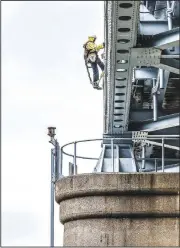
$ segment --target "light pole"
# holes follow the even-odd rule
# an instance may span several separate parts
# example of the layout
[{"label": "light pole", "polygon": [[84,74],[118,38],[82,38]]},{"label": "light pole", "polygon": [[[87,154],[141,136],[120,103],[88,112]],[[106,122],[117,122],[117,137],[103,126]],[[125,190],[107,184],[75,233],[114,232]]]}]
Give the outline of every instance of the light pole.
[{"label": "light pole", "polygon": [[51,191],[50,195],[51,199],[50,218],[50,247],[54,247],[54,203],[55,187],[55,183],[62,175],[62,167],[60,164],[60,147],[58,141],[54,138],[56,134],[55,133],[55,127],[48,127],[48,136],[50,136],[50,140],[49,143],[50,143],[55,147],[51,149]]}]

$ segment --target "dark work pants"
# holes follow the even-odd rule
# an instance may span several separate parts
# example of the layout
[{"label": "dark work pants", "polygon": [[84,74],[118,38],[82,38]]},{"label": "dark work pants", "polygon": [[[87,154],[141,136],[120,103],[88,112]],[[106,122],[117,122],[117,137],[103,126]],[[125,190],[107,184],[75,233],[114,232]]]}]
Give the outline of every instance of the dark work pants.
[{"label": "dark work pants", "polygon": [[99,80],[99,74],[98,65],[100,67],[103,72],[104,70],[104,64],[100,59],[97,55],[97,57],[96,62],[92,63],[91,61],[91,65],[93,72],[93,82],[95,82]]}]

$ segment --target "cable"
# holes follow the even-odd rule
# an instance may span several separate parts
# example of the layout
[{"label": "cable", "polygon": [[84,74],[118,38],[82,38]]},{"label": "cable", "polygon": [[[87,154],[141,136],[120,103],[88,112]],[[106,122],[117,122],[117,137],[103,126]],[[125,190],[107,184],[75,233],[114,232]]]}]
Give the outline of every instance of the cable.
[{"label": "cable", "polygon": [[[154,10],[154,12],[157,11],[164,10],[162,9],[167,9],[167,7],[163,7],[165,8],[162,8]],[[150,12],[139,12],[142,13],[152,13]]]}]

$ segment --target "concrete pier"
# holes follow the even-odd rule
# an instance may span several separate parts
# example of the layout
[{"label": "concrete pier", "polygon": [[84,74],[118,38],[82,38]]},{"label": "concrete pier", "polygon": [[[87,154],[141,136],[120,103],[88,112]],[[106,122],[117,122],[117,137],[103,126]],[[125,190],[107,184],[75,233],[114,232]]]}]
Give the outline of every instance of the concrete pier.
[{"label": "concrete pier", "polygon": [[60,220],[64,225],[64,246],[180,246],[180,232],[179,228],[180,224],[180,200],[179,196],[180,184],[180,177],[179,173],[135,173],[131,174],[121,173],[95,173],[93,174],[82,174],[63,178],[56,183],[56,200],[60,207]]}]

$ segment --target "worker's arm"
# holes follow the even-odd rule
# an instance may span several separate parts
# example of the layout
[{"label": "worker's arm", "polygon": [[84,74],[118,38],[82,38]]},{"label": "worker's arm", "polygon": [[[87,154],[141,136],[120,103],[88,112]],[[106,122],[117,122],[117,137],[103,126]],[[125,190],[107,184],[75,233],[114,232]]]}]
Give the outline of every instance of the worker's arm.
[{"label": "worker's arm", "polygon": [[92,42],[88,42],[86,46],[86,47],[87,50],[91,50],[93,53],[93,51],[97,51],[98,53],[99,50],[104,48],[104,43],[100,44],[101,45],[96,45],[96,44]]},{"label": "worker's arm", "polygon": [[104,43],[101,44],[96,46],[96,50],[98,53],[99,50],[104,48]]}]

